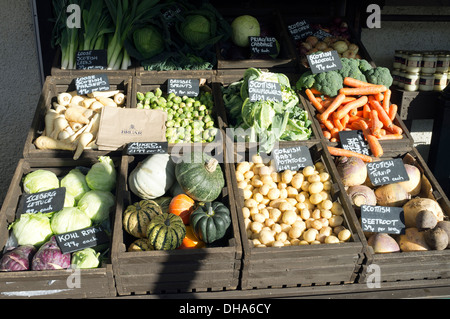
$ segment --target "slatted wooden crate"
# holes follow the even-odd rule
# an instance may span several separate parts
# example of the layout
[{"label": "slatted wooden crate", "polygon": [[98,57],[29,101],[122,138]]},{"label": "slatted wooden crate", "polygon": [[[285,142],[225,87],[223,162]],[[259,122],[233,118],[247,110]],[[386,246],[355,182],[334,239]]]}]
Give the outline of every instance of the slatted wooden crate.
[{"label": "slatted wooden crate", "polygon": [[[6,272],[0,272],[0,298],[89,298],[112,297],[116,296],[110,252],[98,269],[80,269],[79,277],[75,278],[78,274],[71,269],[36,271]],[[31,158],[29,159],[20,159],[17,166],[0,212],[0,246],[3,250],[10,235],[8,227],[16,218],[16,213],[23,190],[22,178],[28,173],[40,169],[50,170],[59,177],[63,176],[75,167],[80,166],[89,168],[98,161],[92,158],[83,158],[76,161],[66,158]],[[113,158],[118,174],[120,166],[120,158]],[[116,190],[120,189],[120,176],[118,176]],[[109,216],[113,225],[114,213]]]},{"label": "slatted wooden crate", "polygon": [[[58,93],[76,91],[75,82],[76,76],[51,76],[46,78],[35,112],[32,123],[27,135],[22,156],[26,158],[33,157],[48,158],[69,157],[73,157],[74,152],[61,150],[44,150],[38,149],[33,142],[43,133],[45,126],[45,113],[52,107],[52,103],[56,101]],[[123,107],[130,107],[130,100],[132,89],[132,76],[117,77],[115,76],[108,76],[111,90],[123,90],[127,98],[126,104]],[[102,151],[85,149],[82,156],[94,156],[118,153],[120,151]]]},{"label": "slatted wooden crate", "polygon": [[[242,248],[236,214],[236,208],[233,204],[233,199],[228,170],[221,164],[226,182],[221,195],[217,200],[222,202],[230,209],[232,222],[226,236],[215,244],[203,248],[189,249],[178,249],[167,251],[153,251],[127,252],[128,247],[135,239],[124,230],[122,224],[123,211],[131,204],[140,199],[128,190],[127,178],[131,171],[147,156],[124,156],[122,160],[121,174],[125,179],[123,195],[117,207],[114,229],[112,254],[113,268],[118,294],[122,296],[129,295],[148,295],[170,293],[174,294],[200,292],[219,291],[229,291],[237,289],[239,285],[242,254]],[[218,158],[224,155],[222,146],[214,151],[207,146],[199,150]],[[174,147],[169,147],[169,153],[176,157],[194,150],[194,148],[179,150]]]},{"label": "slatted wooden crate", "polygon": [[[241,190],[237,188],[237,181],[235,172],[236,164],[230,162],[229,167],[233,187],[239,225],[241,233],[244,257],[243,261],[241,285],[244,290],[248,289],[283,288],[313,286],[355,283],[364,258],[361,229],[357,227],[357,221],[353,210],[349,209],[348,204],[344,197],[346,194],[338,181],[336,169],[321,142],[297,142],[295,146],[304,145],[309,148],[314,164],[321,160],[333,181],[331,193],[333,201],[339,200],[345,211],[343,225],[352,232],[350,241],[336,244],[304,245],[294,245],[282,247],[255,247],[252,241],[248,239],[244,218],[242,212],[244,205],[244,198]],[[236,162],[250,161],[251,152],[249,148],[247,153]]]}]

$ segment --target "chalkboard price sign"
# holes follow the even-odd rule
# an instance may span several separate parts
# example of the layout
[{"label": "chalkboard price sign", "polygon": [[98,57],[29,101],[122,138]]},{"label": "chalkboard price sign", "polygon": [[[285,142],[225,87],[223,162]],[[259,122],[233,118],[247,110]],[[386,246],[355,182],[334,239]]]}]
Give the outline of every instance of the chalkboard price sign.
[{"label": "chalkboard price sign", "polygon": [[18,211],[20,214],[25,213],[39,213],[37,212],[45,213],[54,212],[62,210],[64,206],[65,196],[67,188],[64,187],[41,192],[32,194],[24,194],[21,198]]},{"label": "chalkboard price sign", "polygon": [[342,65],[341,60],[336,50],[331,51],[318,53],[315,53],[307,55],[307,59],[310,67],[313,74],[321,73],[329,71],[339,70],[342,69]]},{"label": "chalkboard price sign", "polygon": [[93,247],[109,242],[109,238],[108,236],[101,226],[95,226],[70,232],[62,234],[55,235],[55,238],[59,247],[63,253],[69,253],[81,250],[87,248]]},{"label": "chalkboard price sign", "polygon": [[300,41],[308,37],[308,36],[312,36],[314,32],[309,23],[307,20],[302,20],[290,25],[288,25],[288,29],[290,33],[293,40],[296,41]]},{"label": "chalkboard price sign", "polygon": [[199,95],[199,86],[200,80],[198,79],[169,79],[168,82],[167,94],[173,93],[178,96],[182,96],[195,97]]},{"label": "chalkboard price sign", "polygon": [[405,230],[404,212],[402,207],[370,206],[372,205],[361,205],[361,222],[362,228],[364,232],[377,232],[395,234],[403,234]]},{"label": "chalkboard price sign", "polygon": [[92,75],[78,78],[75,81],[76,89],[79,95],[85,95],[93,92],[102,91],[106,91],[110,90],[110,85],[108,77],[106,74],[96,74]]},{"label": "chalkboard price sign", "polygon": [[76,56],[76,69],[82,70],[86,70],[95,69],[103,70],[107,69],[107,50],[83,50],[81,51],[77,51]]},{"label": "chalkboard price sign", "polygon": [[274,55],[278,53],[277,42],[277,40],[273,37],[260,37],[250,36],[249,39],[251,52],[258,55],[263,54]]},{"label": "chalkboard price sign", "polygon": [[248,80],[248,88],[249,98],[250,102],[255,102],[260,100],[265,101],[270,101],[281,102],[282,98],[281,87],[279,83],[275,82],[264,81],[260,81]]},{"label": "chalkboard price sign", "polygon": [[168,142],[134,142],[132,143],[128,143],[126,151],[127,155],[139,155],[162,154],[167,154],[168,152]]},{"label": "chalkboard price sign", "polygon": [[285,170],[297,171],[306,167],[314,165],[308,146],[295,146],[297,147],[274,149],[272,152],[272,156],[275,162],[277,172],[281,172]]},{"label": "chalkboard price sign", "polygon": [[363,132],[360,130],[353,130],[349,131],[339,131],[339,138],[343,149],[353,151],[361,154],[370,156],[371,154],[370,149],[367,143],[364,138]]},{"label": "chalkboard price sign", "polygon": [[374,186],[378,186],[400,182],[408,181],[409,177],[406,171],[403,161],[399,158],[395,159],[387,160],[372,162],[366,164],[370,180]]}]

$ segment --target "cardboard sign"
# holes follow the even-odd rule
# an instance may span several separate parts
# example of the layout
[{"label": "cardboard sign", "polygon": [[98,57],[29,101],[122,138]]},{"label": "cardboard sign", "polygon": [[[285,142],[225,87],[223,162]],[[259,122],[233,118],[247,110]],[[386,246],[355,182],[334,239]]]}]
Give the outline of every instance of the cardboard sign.
[{"label": "cardboard sign", "polygon": [[269,101],[282,102],[282,97],[281,88],[280,84],[276,82],[260,81],[248,80],[248,91],[250,102],[255,102],[260,100],[265,101]]},{"label": "cardboard sign", "polygon": [[182,96],[195,97],[199,95],[199,91],[200,91],[199,87],[200,81],[199,79],[169,79],[168,82],[167,92],[168,94],[173,93],[178,96]]},{"label": "cardboard sign", "polygon": [[315,74],[330,71],[338,70],[342,69],[342,65],[341,60],[336,50],[332,51],[324,52],[307,55],[307,59],[312,73]]},{"label": "cardboard sign", "polygon": [[106,91],[110,91],[110,85],[108,77],[106,74],[97,74],[78,78],[75,81],[77,93],[80,95],[85,95],[93,92]]},{"label": "cardboard sign", "polygon": [[69,253],[81,250],[87,248],[93,247],[109,242],[109,238],[105,231],[103,230],[101,226],[95,226],[70,232],[62,234],[55,235],[55,238],[59,247],[63,253]]},{"label": "cardboard sign", "polygon": [[378,186],[400,182],[409,181],[409,177],[407,173],[402,159],[398,158],[396,159],[386,160],[368,163],[366,164],[370,180],[374,186]]},{"label": "cardboard sign", "polygon": [[361,154],[370,156],[371,152],[367,142],[365,141],[363,133],[361,130],[352,130],[350,131],[340,131],[339,136],[342,148],[348,150],[356,152]]},{"label": "cardboard sign", "polygon": [[361,224],[364,232],[377,232],[395,234],[403,234],[406,228],[404,218],[404,212],[402,207],[393,207],[379,206],[361,205]]},{"label": "cardboard sign", "polygon": [[143,154],[147,155],[154,154],[167,154],[168,152],[168,142],[134,142],[128,144],[127,147],[126,151],[127,155],[139,155]]},{"label": "cardboard sign", "polygon": [[85,70],[96,69],[103,70],[107,69],[107,50],[83,50],[81,51],[77,51],[76,56],[76,69],[81,70]]},{"label": "cardboard sign", "polygon": [[274,159],[277,172],[281,172],[285,170],[297,171],[302,169],[308,166],[312,166],[314,165],[308,146],[298,146],[294,147],[275,149],[272,152],[272,158]]},{"label": "cardboard sign", "polygon": [[277,41],[275,37],[262,37],[250,36],[249,38],[250,44],[250,48],[252,53],[257,55],[264,54],[270,55],[274,55],[278,54]]},{"label": "cardboard sign", "polygon": [[64,206],[65,196],[67,188],[63,187],[59,188],[41,192],[32,194],[26,194],[22,195],[19,207],[18,213],[39,213],[37,212],[45,213],[54,212],[62,210]]},{"label": "cardboard sign", "polygon": [[309,23],[309,22],[305,20],[302,20],[290,25],[288,25],[288,29],[294,41],[300,41],[307,38],[309,36],[313,36],[314,32]]}]

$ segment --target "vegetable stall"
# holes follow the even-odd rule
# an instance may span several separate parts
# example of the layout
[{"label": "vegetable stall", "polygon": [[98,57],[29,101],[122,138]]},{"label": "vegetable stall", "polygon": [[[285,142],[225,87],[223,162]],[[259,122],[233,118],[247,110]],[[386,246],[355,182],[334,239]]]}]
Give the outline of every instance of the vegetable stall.
[{"label": "vegetable stall", "polygon": [[[212,1],[70,0],[82,9],[80,29],[68,27],[67,1],[51,0],[53,33],[47,36],[54,55],[19,162],[1,210],[0,227],[0,298],[32,297],[37,298],[157,298],[161,296],[172,298],[340,297],[355,294],[364,297],[377,297],[402,290],[411,292],[438,287],[437,296],[447,296],[450,285],[450,201],[417,149],[393,97],[395,78],[389,67],[377,66],[358,37],[352,16],[297,14],[274,8],[234,8]],[[381,267],[381,290],[369,289],[373,266]],[[81,271],[82,289],[67,280],[75,271]]]}]

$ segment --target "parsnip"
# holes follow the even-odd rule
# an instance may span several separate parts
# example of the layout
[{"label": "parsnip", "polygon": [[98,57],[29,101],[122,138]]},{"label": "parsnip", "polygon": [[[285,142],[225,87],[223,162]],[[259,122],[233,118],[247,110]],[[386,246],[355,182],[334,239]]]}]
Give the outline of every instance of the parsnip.
[{"label": "parsnip", "polygon": [[69,124],[73,131],[75,132],[77,131],[83,127],[83,124],[76,122],[69,122]]},{"label": "parsnip", "polygon": [[59,93],[57,96],[57,97],[58,104],[65,106],[67,106],[70,102],[72,98],[72,95],[69,93],[65,93]]},{"label": "parsnip", "polygon": [[90,109],[88,109],[84,111],[83,114],[84,116],[90,120],[94,114],[94,111]]},{"label": "parsnip", "polygon": [[86,108],[90,108],[90,106],[97,100],[94,98],[87,98],[82,101],[82,106]]},{"label": "parsnip", "polygon": [[67,150],[74,151],[76,147],[74,144],[61,141],[52,138],[47,136],[40,136],[35,140],[35,144],[38,149],[50,150],[53,149]]},{"label": "parsnip", "polygon": [[[45,123],[45,132],[51,134],[53,131],[54,126],[54,122],[58,114],[55,110],[51,109],[49,109],[46,114],[45,117],[44,121]],[[45,135],[47,135],[46,133]]]},{"label": "parsnip", "polygon": [[53,108],[58,114],[62,114],[66,111],[67,107],[59,104],[55,102],[53,102]]},{"label": "parsnip", "polygon": [[78,140],[77,146],[73,159],[75,160],[79,159],[87,144],[92,141],[93,137],[93,134],[89,132],[83,132],[80,136]]},{"label": "parsnip", "polygon": [[70,102],[71,103],[82,106],[82,102],[85,98],[81,96],[77,95],[75,96],[73,96]]},{"label": "parsnip", "polygon": [[92,133],[92,134],[97,135],[99,127],[100,121],[100,114],[98,113],[96,113],[92,118],[89,124],[88,125],[87,130]]},{"label": "parsnip", "polygon": [[93,98],[100,97],[105,97],[107,98],[112,97],[116,94],[120,93],[122,91],[118,90],[114,90],[112,91],[102,91],[98,92],[98,91],[90,93],[86,96],[91,97],[95,97]]},{"label": "parsnip", "polygon": [[86,109],[86,108],[80,105],[72,103],[71,103],[66,107],[69,108],[73,108],[78,110],[79,112],[83,113]]},{"label": "parsnip", "polygon": [[98,144],[97,146],[95,136],[94,139],[84,148],[87,149],[98,150]]},{"label": "parsnip", "polygon": [[104,106],[103,104],[97,101],[95,101],[95,102],[91,104],[90,109],[94,111],[95,112],[101,112],[101,111]]},{"label": "parsnip", "polygon": [[84,116],[77,108],[71,107],[67,109],[65,113],[65,118],[70,122],[77,122],[83,124],[89,124],[89,119]]},{"label": "parsnip", "polygon": [[54,121],[53,125],[53,129],[51,134],[48,136],[51,137],[53,139],[57,139],[58,136],[60,132],[66,128],[69,124],[67,120],[65,118],[61,117],[57,117]]},{"label": "parsnip", "polygon": [[122,93],[119,93],[115,94],[113,99],[115,103],[119,106],[119,105],[123,105],[125,101],[125,95]]},{"label": "parsnip", "polygon": [[66,130],[64,130],[60,132],[57,139],[59,140],[63,140],[67,139],[70,135],[70,133]]},{"label": "parsnip", "polygon": [[82,128],[70,136],[64,141],[71,142],[75,142],[81,134],[87,130],[88,126],[89,125],[84,125]]},{"label": "parsnip", "polygon": [[101,97],[96,97],[97,101],[98,101],[104,105],[104,106],[108,106],[117,107],[117,105],[114,101],[113,99],[100,96]]}]

